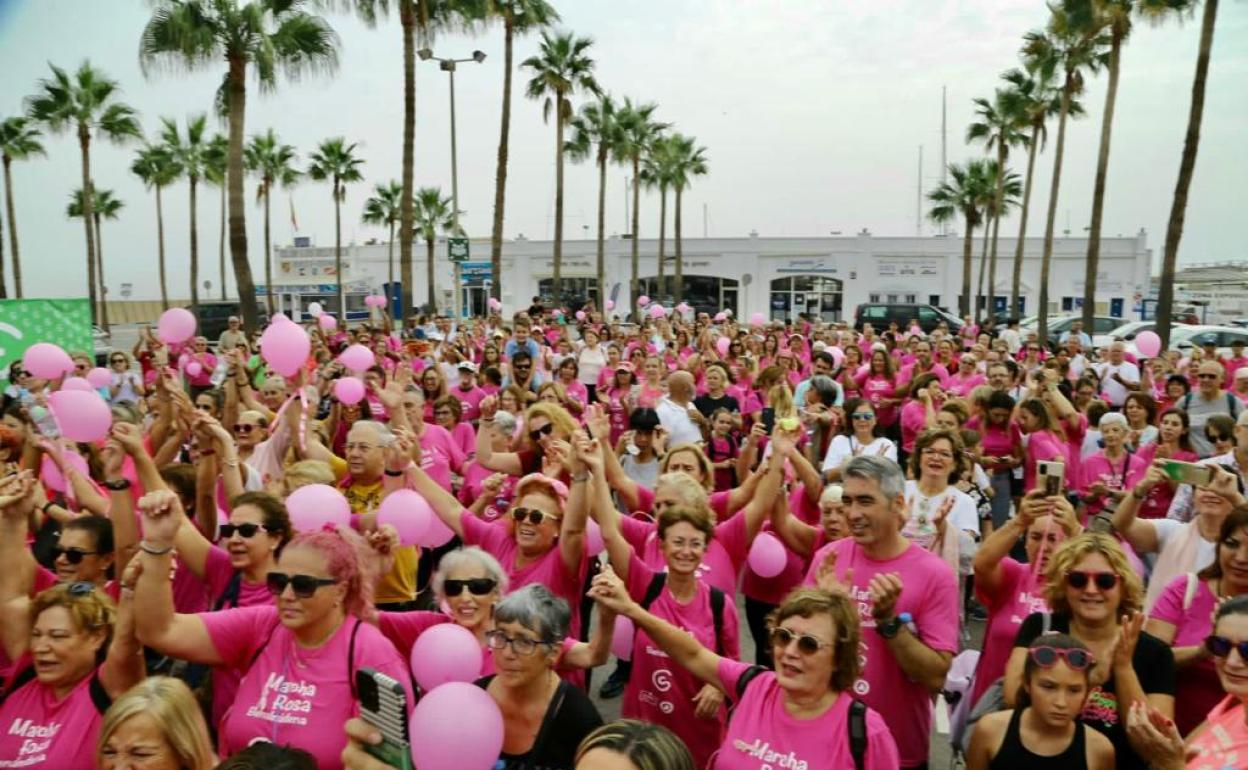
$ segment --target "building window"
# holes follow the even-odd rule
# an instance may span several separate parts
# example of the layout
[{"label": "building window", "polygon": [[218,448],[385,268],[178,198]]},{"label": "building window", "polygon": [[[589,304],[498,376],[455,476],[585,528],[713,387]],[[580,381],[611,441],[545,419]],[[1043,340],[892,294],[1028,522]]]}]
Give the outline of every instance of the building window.
[{"label": "building window", "polygon": [[928,305],[929,304],[931,305],[939,308],[941,299],[940,295],[929,295]]},{"label": "building window", "polygon": [[880,294],[876,293],[870,293],[868,297],[868,301],[872,303],[880,303]]},{"label": "building window", "polygon": [[[685,274],[683,278],[683,301],[692,307],[695,312],[704,312],[712,315],[729,308],[734,313],[740,312],[737,306],[739,283],[737,279]],[[639,278],[640,291],[654,301],[670,306],[676,304],[673,295],[662,295],[658,290],[657,278],[653,275]],[[674,276],[665,276],[665,282],[670,289],[674,289],[675,282]]]},{"label": "building window", "polygon": [[915,294],[905,294],[905,304],[917,304],[917,299]]},{"label": "building window", "polygon": [[[772,320],[780,320],[805,315],[825,322],[842,320],[842,280],[816,275],[800,275],[789,277],[779,278],[772,281],[769,307]],[[879,302],[879,294],[873,294],[868,298],[872,302]]]}]

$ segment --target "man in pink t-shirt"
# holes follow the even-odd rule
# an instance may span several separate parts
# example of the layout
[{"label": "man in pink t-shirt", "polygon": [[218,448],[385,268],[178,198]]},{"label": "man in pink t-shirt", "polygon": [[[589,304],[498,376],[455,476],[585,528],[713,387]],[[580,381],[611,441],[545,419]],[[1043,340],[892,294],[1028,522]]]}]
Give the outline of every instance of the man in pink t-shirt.
[{"label": "man in pink t-shirt", "polygon": [[462,413],[462,419],[476,424],[480,417],[479,403],[486,397],[486,392],[476,385],[476,365],[469,361],[463,361],[458,364],[459,383],[454,387],[450,389],[450,393],[460,400],[463,408]]},{"label": "man in pink t-shirt", "polygon": [[911,543],[900,534],[900,524],[907,519],[903,472],[892,460],[866,454],[850,461],[843,470],[845,512],[852,536],[826,545],[814,555],[805,583],[850,596],[857,604],[862,624],[863,677],[854,685],[854,695],[883,715],[896,740],[902,768],[926,767],[933,718],[933,697],[941,689],[958,645],[958,608],[957,579],[947,564],[937,555]]}]

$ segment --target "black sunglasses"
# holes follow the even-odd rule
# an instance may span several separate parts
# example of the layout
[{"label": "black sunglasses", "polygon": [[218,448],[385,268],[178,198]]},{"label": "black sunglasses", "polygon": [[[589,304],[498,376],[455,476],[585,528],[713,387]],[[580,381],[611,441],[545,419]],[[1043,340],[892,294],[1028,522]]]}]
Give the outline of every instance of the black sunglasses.
[{"label": "black sunglasses", "polygon": [[1104,571],[1085,571],[1071,570],[1065,573],[1066,582],[1071,587],[1077,590],[1081,590],[1087,587],[1090,582],[1094,582],[1097,588],[1103,591],[1108,591],[1118,584],[1120,578],[1117,573]]},{"label": "black sunglasses", "polygon": [[487,578],[473,578],[471,579],[446,579],[443,583],[443,590],[446,597],[459,596],[465,587],[475,596],[485,596],[494,591],[497,585],[495,580]]},{"label": "black sunglasses", "polygon": [[528,522],[535,526],[540,525],[545,518],[549,517],[557,521],[558,517],[536,509],[516,508],[512,512],[512,517],[517,523],[521,523],[527,518]]},{"label": "black sunglasses", "polygon": [[63,548],[59,546],[54,546],[51,550],[54,560],[63,556],[68,563],[72,565],[77,565],[81,563],[86,555],[97,555],[98,551],[89,551],[77,548]]},{"label": "black sunglasses", "polygon": [[538,442],[542,436],[552,435],[554,428],[553,423],[548,423],[540,428],[529,431],[529,437],[534,442]]},{"label": "black sunglasses", "polygon": [[1204,643],[1205,648],[1213,657],[1222,658],[1228,657],[1232,649],[1237,649],[1242,660],[1248,661],[1248,641],[1233,642],[1225,637],[1216,635],[1210,635],[1205,638]]},{"label": "black sunglasses", "polygon": [[270,529],[264,525],[253,523],[244,523],[239,525],[229,524],[222,524],[219,528],[220,540],[229,540],[236,532],[242,537],[246,539],[252,538],[262,530],[267,532]]},{"label": "black sunglasses", "polygon": [[322,578],[300,574],[290,575],[279,572],[268,572],[266,578],[266,584],[270,592],[276,596],[280,596],[289,584],[295,596],[304,599],[312,597],[320,587],[337,584],[337,580],[333,578]]},{"label": "black sunglasses", "polygon": [[812,635],[795,633],[784,627],[776,627],[770,630],[770,640],[774,646],[787,647],[795,638],[800,652],[807,655],[813,655],[824,647],[832,647],[832,643],[823,641]]}]

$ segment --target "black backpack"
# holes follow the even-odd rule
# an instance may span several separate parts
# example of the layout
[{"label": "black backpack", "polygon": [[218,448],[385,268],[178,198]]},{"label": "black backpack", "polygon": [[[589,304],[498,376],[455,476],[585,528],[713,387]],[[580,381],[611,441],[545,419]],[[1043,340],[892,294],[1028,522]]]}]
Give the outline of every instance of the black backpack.
[{"label": "black backpack", "polygon": [[[867,730],[866,723],[867,705],[861,701],[854,699],[850,704],[847,722],[847,726],[850,748],[856,770],[864,770],[867,745]],[[736,692],[738,703],[742,699],[748,686],[755,678],[770,669],[756,665],[749,668],[737,681]]]},{"label": "black backpack", "polygon": [[[725,652],[723,646],[723,616],[726,598],[723,592],[712,586],[708,586],[710,593],[710,603],[712,612],[715,636],[715,650],[718,655],[723,656]],[[640,605],[643,610],[647,610],[659,596],[664,588],[667,576],[665,572],[660,572],[655,574],[647,588],[646,593]]]}]

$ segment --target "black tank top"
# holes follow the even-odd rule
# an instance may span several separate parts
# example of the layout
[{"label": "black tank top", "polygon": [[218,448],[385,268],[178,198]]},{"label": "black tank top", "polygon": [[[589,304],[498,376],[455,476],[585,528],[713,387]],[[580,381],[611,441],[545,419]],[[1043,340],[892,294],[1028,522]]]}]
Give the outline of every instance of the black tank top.
[{"label": "black tank top", "polygon": [[1030,751],[1022,743],[1020,732],[1020,721],[1023,708],[1013,711],[1005,737],[996,755],[989,763],[989,770],[1050,770],[1055,767],[1064,770],[1087,770],[1085,739],[1086,726],[1077,722],[1075,732],[1070,744],[1062,754],[1051,756],[1041,756]]}]

